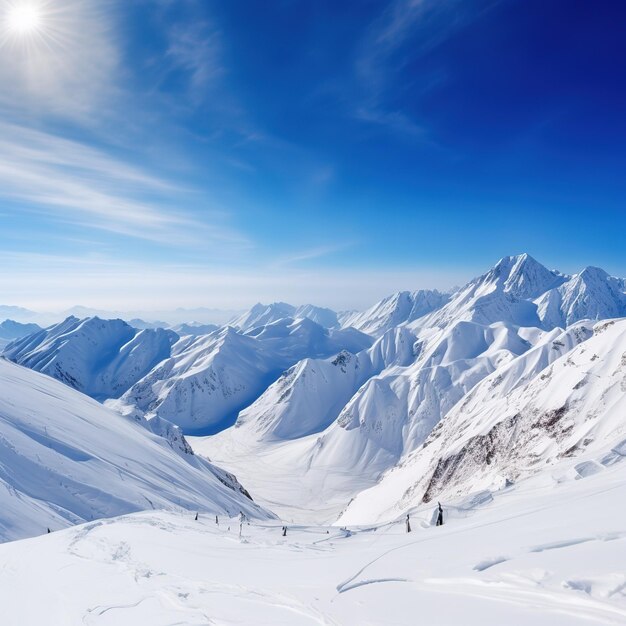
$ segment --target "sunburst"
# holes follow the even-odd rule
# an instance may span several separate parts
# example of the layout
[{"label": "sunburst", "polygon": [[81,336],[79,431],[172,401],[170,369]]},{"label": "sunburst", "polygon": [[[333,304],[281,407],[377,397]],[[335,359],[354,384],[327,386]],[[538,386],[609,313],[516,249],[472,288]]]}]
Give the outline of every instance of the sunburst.
[{"label": "sunburst", "polygon": [[9,44],[16,48],[20,47],[29,50],[44,49],[59,38],[59,25],[57,12],[54,7],[54,3],[49,0],[0,0],[0,46]]},{"label": "sunburst", "polygon": [[36,4],[30,3],[22,3],[10,7],[6,14],[5,20],[7,21],[6,28],[17,36],[22,36],[34,33],[44,27],[41,10]]}]

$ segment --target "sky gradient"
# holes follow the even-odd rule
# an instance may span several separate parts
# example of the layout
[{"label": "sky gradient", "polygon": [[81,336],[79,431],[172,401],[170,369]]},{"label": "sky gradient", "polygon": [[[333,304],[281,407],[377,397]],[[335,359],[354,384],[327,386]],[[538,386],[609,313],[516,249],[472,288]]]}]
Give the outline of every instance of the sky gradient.
[{"label": "sky gradient", "polygon": [[[526,251],[545,264],[569,273],[595,264],[616,275],[626,276],[626,9],[615,1],[541,0],[232,1],[204,0],[0,0],[0,303],[56,310],[76,304],[115,309],[194,307],[243,308],[257,301],[311,302],[337,308],[363,308],[393,290],[454,286],[489,268],[502,256]],[[41,13],[40,28],[26,36],[7,27],[7,14],[25,1]]]}]

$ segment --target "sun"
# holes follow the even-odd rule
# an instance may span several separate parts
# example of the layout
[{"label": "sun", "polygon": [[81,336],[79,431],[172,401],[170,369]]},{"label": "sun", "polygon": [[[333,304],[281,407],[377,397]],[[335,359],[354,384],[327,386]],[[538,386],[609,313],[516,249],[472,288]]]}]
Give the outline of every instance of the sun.
[{"label": "sun", "polygon": [[55,37],[55,18],[54,3],[58,0],[0,0],[0,48],[6,44],[12,45],[17,49],[27,49],[31,52],[38,47],[48,43]]},{"label": "sun", "polygon": [[32,4],[26,2],[14,5],[7,11],[6,18],[6,25],[9,30],[16,35],[26,35],[35,33],[41,29],[42,25],[42,15],[38,7]]}]

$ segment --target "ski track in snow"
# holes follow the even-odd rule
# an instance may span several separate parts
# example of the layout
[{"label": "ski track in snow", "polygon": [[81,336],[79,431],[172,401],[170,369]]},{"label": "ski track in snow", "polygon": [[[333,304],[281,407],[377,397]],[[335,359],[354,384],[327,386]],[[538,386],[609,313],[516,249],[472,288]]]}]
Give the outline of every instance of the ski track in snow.
[{"label": "ski track in snow", "polygon": [[[538,479],[528,480],[482,504],[469,515],[451,516],[442,528],[419,523],[429,519],[432,506],[413,514],[414,531],[407,535],[403,520],[376,526],[342,528],[288,524],[288,537],[281,537],[281,521],[259,520],[243,526],[243,538],[238,538],[238,521],[204,515],[151,511],[98,521],[35,538],[0,545],[0,604],[3,608],[2,626],[38,626],[48,622],[60,626],[224,626],[236,623],[250,624],[351,626],[416,623],[416,618],[440,626],[464,625],[571,626],[598,624],[626,624],[626,531],[615,525],[626,490],[626,468],[619,463],[605,472],[545,489]],[[38,604],[29,600],[34,587],[42,595]],[[598,521],[597,510],[605,513]]]}]

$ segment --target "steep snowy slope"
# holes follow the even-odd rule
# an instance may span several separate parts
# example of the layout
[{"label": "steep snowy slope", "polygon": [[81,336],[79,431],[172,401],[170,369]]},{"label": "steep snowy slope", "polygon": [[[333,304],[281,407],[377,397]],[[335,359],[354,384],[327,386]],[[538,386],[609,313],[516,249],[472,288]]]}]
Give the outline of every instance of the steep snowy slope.
[{"label": "steep snowy slope", "polygon": [[626,455],[626,319],[597,323],[590,339],[584,324],[575,325],[563,334],[535,348],[484,380],[448,413],[426,440],[423,448],[417,450],[398,467],[388,472],[375,487],[360,494],[340,519],[345,522],[396,517],[402,510],[424,501],[447,498],[481,489],[501,487],[555,463],[562,458],[582,455],[596,457],[575,465],[573,471],[583,476],[600,471]]},{"label": "steep snowy slope", "polygon": [[178,335],[172,331],[160,329],[137,330],[122,320],[103,320],[96,317],[82,320],[71,317],[61,323],[14,342],[6,347],[3,356],[17,363],[51,376],[96,399],[117,398],[158,363],[170,355],[171,347],[178,339]]},{"label": "steep snowy slope", "polygon": [[84,521],[152,508],[186,509],[235,514],[241,509],[253,516],[268,516],[265,512],[248,499],[235,479],[201,458],[175,451],[165,439],[154,435],[136,421],[122,417],[60,382],[0,358],[0,540],[16,539],[46,532],[46,528],[56,529]]},{"label": "steep snowy slope", "polygon": [[288,318],[250,330],[247,334],[241,334],[231,327],[226,327],[206,336],[179,342],[171,357],[158,366],[130,389],[114,407],[125,412],[139,410],[149,418],[157,416],[181,426],[186,433],[215,432],[234,423],[237,413],[257,398],[284,370],[306,356],[325,357],[346,349],[358,351],[372,344],[372,338],[353,329],[340,330],[326,329],[308,319],[293,320]]},{"label": "steep snowy slope", "polygon": [[368,310],[347,315],[342,317],[342,326],[347,327],[351,326],[374,336],[380,336],[390,329],[404,323],[413,321],[429,313],[442,307],[450,298],[449,294],[444,294],[434,290],[421,290],[413,292],[404,291],[396,293],[375,304]]},{"label": "steep snowy slope", "polygon": [[526,253],[516,256],[503,258],[487,273],[474,279],[455,293],[447,304],[418,320],[412,326],[425,328],[432,327],[442,327],[461,321],[472,321],[481,324],[489,324],[500,321],[521,326],[542,327],[537,311],[537,305],[531,301],[550,289],[560,286],[568,279],[565,275],[547,269]]},{"label": "steep snowy slope", "polygon": [[605,319],[626,316],[626,280],[609,276],[605,271],[599,268],[588,267],[557,288],[551,289],[537,299],[539,316],[544,326],[567,326],[582,319]]},{"label": "steep snowy slope", "polygon": [[486,376],[528,350],[532,344],[523,336],[525,332],[500,324],[483,326],[467,322],[462,322],[445,330],[428,344],[422,343],[422,350],[413,363],[404,367],[393,365],[367,380],[344,406],[337,418],[319,438],[308,460],[309,467],[331,467],[330,472],[359,474],[362,479],[376,480],[382,472],[393,466],[405,455],[421,444],[444,415],[469,391]]},{"label": "steep snowy slope", "polygon": [[326,360],[308,358],[291,367],[273,384],[263,394],[259,399],[240,413],[235,427],[248,431],[247,436],[255,441],[289,440],[320,432],[331,424],[351,397],[366,380],[391,365],[406,365],[414,359],[413,345],[416,337],[405,328],[391,329],[370,348],[356,354],[345,350]]}]

